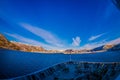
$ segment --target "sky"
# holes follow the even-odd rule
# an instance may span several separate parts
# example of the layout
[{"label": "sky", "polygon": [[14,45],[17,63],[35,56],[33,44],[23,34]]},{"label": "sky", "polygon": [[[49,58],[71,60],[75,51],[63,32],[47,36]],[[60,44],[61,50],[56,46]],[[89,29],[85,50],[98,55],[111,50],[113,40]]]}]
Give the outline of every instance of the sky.
[{"label": "sky", "polygon": [[0,33],[1,33],[7,37],[10,41],[22,42],[23,43],[40,46],[44,47],[46,49],[81,49],[92,48],[103,45],[109,43],[119,43],[120,41],[120,11],[112,2],[112,0],[0,0]]}]

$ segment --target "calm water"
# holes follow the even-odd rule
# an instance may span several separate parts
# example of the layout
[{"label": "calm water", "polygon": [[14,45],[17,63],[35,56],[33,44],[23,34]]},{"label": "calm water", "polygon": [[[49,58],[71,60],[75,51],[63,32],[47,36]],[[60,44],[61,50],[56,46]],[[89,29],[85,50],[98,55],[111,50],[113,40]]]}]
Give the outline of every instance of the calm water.
[{"label": "calm water", "polygon": [[[24,52],[16,51],[0,49],[0,78],[11,78],[24,75],[34,72],[39,70],[39,71],[47,68],[54,65],[62,62],[66,62],[70,60],[70,55],[60,53],[58,54],[48,54],[36,53],[32,54],[34,53]],[[97,62],[120,62],[120,52],[103,52],[105,53],[89,54],[75,54],[71,55],[72,60],[78,61],[82,61]]]}]

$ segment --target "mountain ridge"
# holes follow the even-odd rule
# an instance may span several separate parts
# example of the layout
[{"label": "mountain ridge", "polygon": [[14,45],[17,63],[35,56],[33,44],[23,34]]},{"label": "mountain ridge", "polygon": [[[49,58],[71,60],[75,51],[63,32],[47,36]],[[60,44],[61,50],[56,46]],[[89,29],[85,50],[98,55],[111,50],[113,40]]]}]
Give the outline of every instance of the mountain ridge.
[{"label": "mountain ridge", "polygon": [[[21,42],[10,41],[2,34],[0,34],[0,48],[8,49],[13,50],[23,51],[28,52],[36,52],[51,53],[62,53],[69,54],[73,53],[71,54],[80,53],[90,53],[98,51],[113,51],[120,50],[120,43],[118,44],[106,44],[95,48],[90,50],[85,49],[79,50],[81,49],[77,50],[71,49],[67,49],[63,51],[55,50],[47,50],[40,46],[36,46],[28,44],[20,43]],[[115,40],[114,42],[116,42]]]},{"label": "mountain ridge", "polygon": [[11,49],[12,50],[16,50],[28,52],[42,52],[46,50],[44,48],[40,46],[36,46],[25,44],[18,42],[9,41],[3,34],[0,34],[0,48]]}]

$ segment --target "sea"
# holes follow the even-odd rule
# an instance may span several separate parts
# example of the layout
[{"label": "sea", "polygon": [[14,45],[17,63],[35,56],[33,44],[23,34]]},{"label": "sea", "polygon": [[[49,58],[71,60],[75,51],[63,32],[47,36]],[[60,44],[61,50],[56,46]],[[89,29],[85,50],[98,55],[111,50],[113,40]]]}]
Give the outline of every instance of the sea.
[{"label": "sea", "polygon": [[0,79],[10,79],[12,78],[21,76],[26,75],[32,73],[36,71],[41,71],[46,69],[52,66],[65,62],[71,61],[92,62],[120,62],[120,51],[111,51],[101,52],[91,53],[87,54],[89,53],[75,54],[71,54],[55,53],[38,53],[26,52],[10,50],[4,49],[0,49]]}]

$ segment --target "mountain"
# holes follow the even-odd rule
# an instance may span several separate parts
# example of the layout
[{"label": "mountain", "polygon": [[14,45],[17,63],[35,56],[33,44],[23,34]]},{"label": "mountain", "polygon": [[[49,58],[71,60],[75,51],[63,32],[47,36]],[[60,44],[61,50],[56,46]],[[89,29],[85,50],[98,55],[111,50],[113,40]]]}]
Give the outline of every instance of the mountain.
[{"label": "mountain", "polygon": [[103,46],[103,49],[107,50],[110,49],[116,45],[114,44],[107,44]]},{"label": "mountain", "polygon": [[38,46],[34,46],[30,45],[17,42],[12,42],[7,39],[4,35],[0,34],[0,48],[10,49],[13,50],[17,50],[29,52],[42,52],[46,50],[42,47]]},{"label": "mountain", "polygon": [[120,44],[117,44],[112,47],[107,50],[109,51],[116,51],[120,50]]},{"label": "mountain", "polygon": [[45,51],[45,49],[39,46],[34,46],[30,45],[17,42],[10,42],[13,44],[17,46],[18,46],[21,51],[34,52],[41,52]]},{"label": "mountain", "polygon": [[[52,53],[59,53],[60,52],[61,53],[61,51],[55,50],[46,50],[42,47],[40,46],[36,46],[25,44],[18,42],[9,41],[4,35],[0,34],[0,48],[11,49],[12,50],[16,50],[28,52],[37,52]],[[110,44],[106,44],[102,46],[97,47],[91,50],[85,50],[87,49],[80,50],[68,49],[64,51],[62,51],[62,53],[67,53],[65,54],[70,53],[87,53],[85,52],[89,53],[95,51],[113,51],[120,50],[120,43],[117,41],[112,41],[114,42],[110,42]],[[115,43],[117,44],[114,44]]]},{"label": "mountain", "polygon": [[0,35],[0,48],[3,48],[15,50],[19,50],[19,47],[7,40],[7,38],[1,34]]},{"label": "mountain", "polygon": [[93,49],[90,51],[115,51],[120,50],[120,43],[118,44],[107,44]]},{"label": "mountain", "polygon": [[70,54],[83,53],[90,53],[90,50],[84,49],[79,49],[81,50],[77,49],[79,50],[71,49],[67,49],[63,52],[66,54]]},{"label": "mountain", "polygon": [[90,51],[99,51],[104,50],[104,45],[102,46],[100,46],[93,49]]}]

